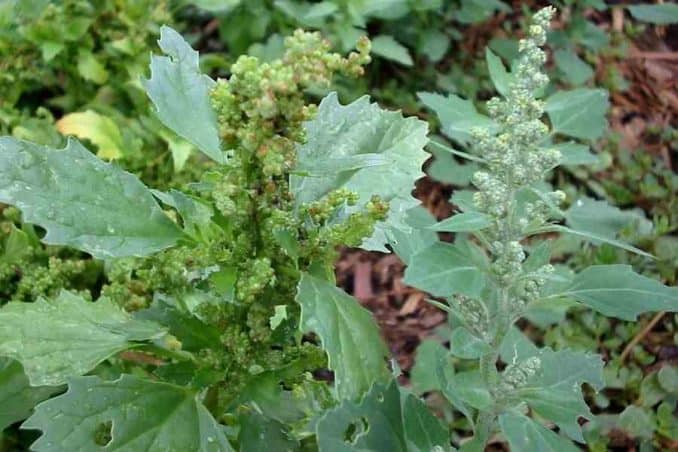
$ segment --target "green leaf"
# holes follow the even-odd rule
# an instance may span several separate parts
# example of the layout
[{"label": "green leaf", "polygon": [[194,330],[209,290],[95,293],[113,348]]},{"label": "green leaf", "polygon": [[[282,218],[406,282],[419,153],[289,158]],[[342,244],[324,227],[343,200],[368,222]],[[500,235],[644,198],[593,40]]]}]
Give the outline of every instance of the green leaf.
[{"label": "green leaf", "polygon": [[640,407],[634,405],[630,405],[625,408],[623,412],[619,415],[618,426],[627,432],[633,437],[649,439],[652,439],[657,426],[656,420],[652,412],[648,409]]},{"label": "green leaf", "polygon": [[[422,165],[429,156],[423,149],[426,143],[427,124],[415,118],[405,118],[398,112],[382,110],[377,104],[371,104],[366,96],[346,106],[339,104],[336,93],[331,93],[321,101],[316,118],[305,124],[307,142],[297,148],[299,165],[303,167],[313,167],[319,162],[330,166],[334,163],[334,174],[317,177],[290,176],[290,186],[298,205],[320,199],[335,189],[344,188],[359,194],[357,206],[347,209],[348,214],[360,210],[375,194],[390,204],[388,218],[376,226],[373,236],[365,240],[361,246],[366,249],[387,252],[386,244],[389,229],[396,227],[408,232],[413,228],[406,223],[407,211],[420,203],[411,194],[415,181],[424,175]],[[350,158],[365,154],[379,154],[388,164],[359,168],[355,167]]]},{"label": "green leaf", "polygon": [[553,56],[557,67],[567,81],[568,82],[573,85],[581,85],[593,77],[594,72],[590,65],[585,62],[573,51],[569,49],[558,49]]},{"label": "green leaf", "polygon": [[405,229],[394,227],[388,231],[389,244],[398,257],[406,264],[408,265],[413,255],[439,241],[438,236],[435,232],[427,229],[431,225],[436,221],[427,209],[421,206],[417,206],[407,211],[405,222],[412,227]]},{"label": "green leaf", "polygon": [[600,137],[607,128],[607,121],[605,117],[609,106],[608,95],[607,91],[600,89],[588,89],[582,88],[569,91],[559,91],[549,97],[546,102],[545,109],[550,119],[555,133],[583,139],[594,140]]},{"label": "green leaf", "polygon": [[276,305],[274,308],[274,315],[269,318],[269,325],[271,330],[275,330],[282,322],[288,318],[287,307],[286,305]]},{"label": "green leaf", "polygon": [[174,245],[183,235],[179,228],[167,217],[154,200],[149,190],[133,175],[98,159],[75,140],[69,140],[65,149],[58,150],[3,136],[0,140],[0,202],[15,205],[22,210],[25,222],[37,224],[46,229],[45,243],[71,246],[85,251],[97,258],[104,258],[148,255]]},{"label": "green leaf", "polygon": [[473,174],[480,169],[479,165],[475,162],[468,162],[460,163],[451,153],[444,150],[432,141],[429,150],[435,157],[432,163],[430,163],[427,169],[428,175],[434,179],[441,182],[458,186],[466,186],[470,184]]},{"label": "green leaf", "polygon": [[[452,367],[449,363],[449,351],[436,340],[428,339],[421,342],[416,351],[415,362],[410,374],[412,384],[418,393],[422,393],[434,390],[442,390],[447,385],[447,381],[452,377],[454,372]],[[437,369],[441,369],[443,376],[438,375]]]},{"label": "green leaf", "polygon": [[219,349],[221,332],[213,325],[207,324],[196,317],[172,298],[158,294],[149,308],[135,313],[134,320],[145,321],[166,326],[171,334],[181,342],[183,350],[198,352],[205,349]]},{"label": "green leaf", "polygon": [[238,436],[238,444],[241,451],[260,451],[265,450],[290,452],[299,450],[299,442],[288,434],[286,426],[282,423],[276,420],[267,418],[256,411],[252,410],[239,418],[239,424],[240,430]]},{"label": "green leaf", "polygon": [[470,296],[478,296],[485,283],[485,278],[469,254],[457,245],[445,243],[436,243],[414,255],[405,272],[403,282],[435,296],[446,297],[455,294],[464,294]]},{"label": "green leaf", "polygon": [[539,233],[548,232],[558,232],[573,235],[586,240],[594,244],[605,243],[645,257],[651,258],[655,257],[650,254],[633,246],[627,244],[623,242],[609,237],[603,236],[587,231],[581,231],[556,224],[552,224],[541,228],[533,232]]},{"label": "green leaf", "polygon": [[298,288],[296,300],[301,306],[300,328],[305,332],[314,332],[321,338],[323,348],[328,354],[330,369],[335,372],[335,384],[337,393],[340,399],[356,399],[368,391],[374,382],[385,381],[389,375],[385,362],[388,351],[379,334],[379,330],[370,313],[359,304],[357,300],[328,282],[303,272]]},{"label": "green leaf", "polygon": [[438,94],[425,92],[418,92],[418,96],[425,106],[435,111],[441,123],[443,133],[449,137],[463,144],[468,144],[471,139],[470,133],[475,127],[484,128],[495,128],[496,124],[488,117],[477,112],[476,108],[471,101],[462,99],[454,94],[450,94],[446,97]]},{"label": "green leaf", "polygon": [[[181,451],[220,452],[233,450],[225,437],[223,429],[198,399],[198,395],[186,388],[165,383],[147,380],[134,376],[125,375],[114,381],[106,381],[94,376],[76,377],[69,380],[69,389],[65,394],[37,405],[35,414],[23,424],[21,428],[42,430],[43,434],[30,449],[40,452],[83,451],[141,451],[154,452]],[[110,433],[110,442],[101,439],[106,433]]]},{"label": "green leaf", "polygon": [[38,299],[35,303],[9,303],[0,309],[0,356],[10,357],[22,363],[32,386],[64,384],[68,377],[83,374],[91,370],[99,363],[119,352],[134,347],[136,342],[157,339],[165,335],[167,331],[157,323],[134,319],[111,301],[104,298],[95,303],[63,290],[55,300]]},{"label": "green leaf", "polygon": [[463,403],[479,410],[488,410],[494,401],[488,389],[485,385],[479,371],[474,370],[457,373],[450,378],[446,387],[443,391],[446,396],[452,403],[456,405],[455,400],[459,400]]},{"label": "green leaf", "polygon": [[658,381],[662,388],[670,394],[674,395],[678,395],[678,367],[669,365],[666,365],[661,368],[657,374]]},{"label": "green leaf", "polygon": [[666,286],[657,281],[635,273],[629,265],[595,265],[587,268],[575,276],[570,284],[547,298],[571,297],[583,304],[606,315],[632,321],[636,319],[639,314],[650,311],[663,311],[678,312],[678,288]]},{"label": "green leaf", "polygon": [[520,451],[559,452],[577,452],[580,450],[572,443],[565,438],[544,427],[526,416],[512,412],[507,412],[499,416],[499,422],[501,430],[508,441],[512,451]]},{"label": "green leaf", "polygon": [[599,163],[599,157],[592,153],[589,146],[570,141],[571,142],[560,143],[549,147],[559,150],[561,153],[560,165],[593,165]]},{"label": "green leaf", "polygon": [[601,236],[615,238],[621,230],[628,227],[633,224],[635,229],[641,229],[645,232],[652,228],[652,224],[647,220],[643,214],[636,211],[623,210],[611,205],[605,201],[599,201],[585,197],[575,201],[565,213],[565,218],[568,225],[572,228],[579,231],[586,231]]},{"label": "green leaf", "polygon": [[319,452],[383,451],[396,452],[413,452],[437,450],[449,451],[449,434],[440,421],[434,417],[422,402],[413,395],[400,391],[396,382],[392,381],[387,385],[375,385],[360,402],[345,401],[338,407],[328,412],[319,421],[316,428]]},{"label": "green leaf", "polygon": [[235,8],[242,3],[242,0],[191,0],[190,3],[200,8],[204,9],[208,11],[222,14],[226,14]]},{"label": "green leaf", "polygon": [[96,57],[89,51],[82,50],[79,52],[77,64],[78,71],[83,78],[100,85],[105,83],[108,80],[109,74],[104,65],[96,59]]},{"label": "green leaf", "polygon": [[213,225],[212,218],[214,214],[213,208],[208,204],[197,198],[192,197],[172,188],[168,193],[155,190],[151,190],[154,195],[163,203],[175,209],[181,217],[183,225],[184,231],[189,235],[196,240],[204,239],[210,236],[210,229]]},{"label": "green leaf", "polygon": [[474,211],[465,212],[456,214],[429,227],[429,228],[438,232],[474,232],[489,227],[492,223],[489,217],[482,213]]},{"label": "green leaf", "polygon": [[506,335],[500,347],[500,355],[502,360],[506,363],[510,363],[524,361],[525,359],[538,354],[539,350],[531,340],[524,335],[517,327],[513,326]]},{"label": "green leaf", "polygon": [[31,253],[31,246],[30,239],[27,233],[11,225],[9,234],[6,235],[2,249],[2,253],[0,256],[0,263],[11,264],[17,263],[24,257]]},{"label": "green leaf", "polygon": [[457,327],[452,332],[450,338],[450,353],[457,357],[465,359],[477,359],[484,354],[490,351],[488,344],[475,336],[465,327]]},{"label": "green leaf", "polygon": [[36,404],[44,400],[56,392],[57,388],[45,386],[41,387],[31,387],[20,363],[16,361],[4,358],[0,358],[0,432],[10,425],[16,422],[27,418]]},{"label": "green leaf", "polygon": [[444,33],[434,28],[430,29],[422,30],[419,39],[418,51],[426,55],[429,60],[434,63],[439,61],[444,57],[448,50],[450,45],[450,38]]},{"label": "green leaf", "polygon": [[459,22],[465,24],[473,24],[481,22],[489,18],[497,10],[506,12],[510,11],[510,7],[504,2],[497,0],[465,0],[461,3],[461,7],[455,14],[454,19]]},{"label": "green leaf", "polygon": [[175,30],[164,25],[161,29],[161,37],[158,43],[160,47],[167,56],[151,56],[151,78],[144,81],[144,86],[156,109],[158,117],[166,126],[191,143],[218,163],[225,163],[224,154],[221,150],[216,115],[211,105],[209,92],[216,85],[212,79],[200,72],[198,55]]},{"label": "green leaf", "polygon": [[513,80],[512,75],[508,72],[501,59],[488,47],[486,47],[486,61],[492,81],[496,89],[501,95],[506,96],[509,94],[509,88]]},{"label": "green leaf", "polygon": [[603,362],[600,356],[576,351],[566,350],[555,352],[549,348],[541,349],[538,355],[540,362],[539,371],[528,381],[526,386],[519,389],[518,394],[521,400],[525,401],[537,414],[556,423],[562,432],[578,442],[585,442],[577,418],[582,417],[591,420],[593,416],[582,396],[581,385],[586,382],[597,390],[604,388],[603,373]]},{"label": "green leaf", "polygon": [[408,49],[398,42],[391,35],[379,35],[371,39],[372,47],[372,51],[374,54],[399,63],[406,66],[412,66],[413,61],[409,53]]},{"label": "green leaf", "polygon": [[640,4],[627,6],[632,16],[638,20],[655,24],[662,25],[678,23],[678,5],[671,3],[664,3],[660,4]]}]

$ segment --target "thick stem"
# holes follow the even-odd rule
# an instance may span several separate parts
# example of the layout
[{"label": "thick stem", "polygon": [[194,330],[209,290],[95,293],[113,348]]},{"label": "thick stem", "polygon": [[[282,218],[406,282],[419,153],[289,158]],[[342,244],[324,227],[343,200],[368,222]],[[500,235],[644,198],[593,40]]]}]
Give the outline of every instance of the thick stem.
[{"label": "thick stem", "polygon": [[489,351],[480,357],[479,368],[480,374],[483,381],[494,400],[493,406],[489,409],[479,414],[475,432],[476,436],[483,444],[487,442],[492,434],[495,426],[496,416],[500,408],[497,402],[501,394],[498,394],[499,380],[499,373],[496,365],[499,358],[501,345],[510,328],[512,321],[507,309],[509,304],[509,292],[507,288],[502,289],[498,301],[496,322],[497,327],[489,344]]}]

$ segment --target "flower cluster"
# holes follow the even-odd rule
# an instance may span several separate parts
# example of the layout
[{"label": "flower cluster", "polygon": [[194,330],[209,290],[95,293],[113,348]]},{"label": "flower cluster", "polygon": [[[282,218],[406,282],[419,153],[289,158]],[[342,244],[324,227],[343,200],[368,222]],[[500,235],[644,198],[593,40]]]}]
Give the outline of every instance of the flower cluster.
[{"label": "flower cluster", "polygon": [[[545,149],[540,145],[548,137],[548,127],[540,120],[544,110],[543,101],[538,99],[538,93],[548,84],[548,78],[542,68],[546,58],[544,51],[539,47],[545,43],[548,24],[554,12],[554,8],[544,8],[536,14],[525,38],[520,41],[519,48],[520,55],[505,98],[495,97],[486,104],[497,129],[479,128],[473,131],[474,151],[487,162],[485,169],[474,174],[473,181],[478,190],[474,195],[474,204],[477,209],[490,217],[494,226],[486,232],[491,245],[490,250],[494,256],[493,269],[498,280],[507,283],[515,280],[522,272],[522,264],[526,256],[519,239],[528,227],[544,224],[553,205],[559,205],[564,199],[564,194],[559,191],[545,194],[543,199],[527,202],[519,208],[516,199],[517,193],[542,180],[545,174],[559,163],[561,153],[555,149]],[[521,288],[521,300],[532,299],[539,285],[536,279]]]}]

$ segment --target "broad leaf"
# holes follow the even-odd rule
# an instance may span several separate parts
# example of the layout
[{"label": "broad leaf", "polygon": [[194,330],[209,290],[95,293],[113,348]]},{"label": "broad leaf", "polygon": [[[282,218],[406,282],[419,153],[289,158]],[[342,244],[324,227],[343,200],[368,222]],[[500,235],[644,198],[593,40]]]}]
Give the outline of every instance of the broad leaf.
[{"label": "broad leaf", "polygon": [[87,301],[77,295],[64,291],[54,300],[39,299],[33,303],[9,303],[0,309],[0,356],[11,357],[22,363],[32,386],[64,384],[68,377],[83,374],[91,370],[98,364],[116,353],[135,346],[135,342],[156,339],[166,335],[165,329],[156,323],[134,319],[108,299],[103,298],[95,303]]},{"label": "broad leaf", "polygon": [[497,125],[488,117],[478,113],[475,107],[471,101],[462,99],[454,94],[450,94],[446,97],[438,94],[425,92],[419,92],[418,96],[425,106],[435,111],[440,121],[443,133],[453,139],[463,144],[468,144],[471,139],[471,132],[475,127],[484,128],[493,128]]},{"label": "broad leaf", "polygon": [[320,452],[344,452],[372,450],[376,451],[413,452],[437,450],[449,451],[449,435],[442,423],[434,417],[422,402],[414,396],[405,392],[401,393],[396,382],[392,381],[387,385],[375,385],[360,402],[345,401],[338,407],[330,411],[321,418],[317,425],[318,448]]},{"label": "broad leaf", "polygon": [[405,272],[404,283],[430,293],[435,296],[446,297],[456,294],[464,294],[470,296],[478,296],[485,283],[485,278],[469,254],[457,245],[440,242],[433,245],[421,251],[413,256]]},{"label": "broad leaf", "polygon": [[376,382],[385,380],[389,374],[385,364],[388,351],[379,334],[379,330],[370,313],[359,304],[357,300],[326,281],[304,273],[299,284],[296,300],[301,306],[300,328],[305,332],[314,332],[321,338],[323,348],[328,354],[330,369],[334,371],[336,391],[340,399],[356,399],[363,395]]},{"label": "broad leaf", "polygon": [[560,165],[592,165],[599,162],[599,157],[592,153],[589,146],[570,141],[568,142],[560,143],[549,147],[559,150],[561,154]]},{"label": "broad leaf", "polygon": [[[420,393],[436,390],[440,391],[444,389],[448,380],[454,375],[454,370],[450,363],[450,353],[438,340],[428,339],[421,342],[416,351],[415,363],[410,373],[411,382],[415,390]],[[438,369],[443,373],[439,375]]]},{"label": "broad leaf", "polygon": [[588,89],[582,88],[569,91],[560,91],[547,98],[545,109],[556,133],[583,139],[595,140],[601,136],[607,126],[606,114],[609,106],[607,91],[600,89]]},{"label": "broad leaf", "polygon": [[585,197],[575,201],[565,213],[565,218],[568,225],[572,228],[579,231],[586,231],[601,236],[615,238],[621,230],[631,225],[638,229],[642,228],[642,232],[649,232],[653,225],[645,218],[643,214],[635,211],[622,210],[604,201],[600,201]]},{"label": "broad leaf", "polygon": [[527,381],[527,385],[518,390],[519,398],[526,402],[539,415],[554,422],[559,426],[560,430],[576,441],[585,442],[577,418],[582,417],[591,420],[593,416],[582,396],[581,385],[586,382],[598,390],[604,388],[603,375],[603,362],[600,356],[576,351],[566,350],[555,352],[548,348],[541,350],[538,356],[540,363],[539,371]]},{"label": "broad leaf", "polygon": [[645,22],[662,25],[678,23],[678,5],[671,3],[665,3],[661,4],[639,4],[627,6],[632,16],[636,19]]},{"label": "broad leaf", "polygon": [[274,419],[267,418],[255,410],[252,410],[239,418],[239,424],[240,430],[238,436],[238,444],[241,451],[260,451],[264,450],[275,451],[294,451],[299,450],[300,445],[298,441],[288,434],[286,426],[282,423]]},{"label": "broad leaf", "polygon": [[[146,380],[135,376],[123,375],[119,380],[106,381],[94,376],[76,377],[69,380],[69,389],[65,394],[42,403],[36,408],[36,412],[23,424],[21,428],[42,430],[42,435],[30,449],[40,452],[81,451],[141,451],[154,452],[181,451],[220,452],[233,450],[225,437],[223,429],[198,399],[198,395],[186,388],[165,383]],[[107,432],[111,435],[110,443],[102,440]]]},{"label": "broad leaf", "polygon": [[422,206],[416,206],[408,211],[405,221],[411,227],[406,230],[397,227],[391,228],[388,232],[389,244],[395,253],[405,264],[409,264],[411,259],[415,254],[424,249],[439,241],[438,235],[433,231],[426,229],[435,222],[435,218]]},{"label": "broad leaf", "polygon": [[207,324],[182,307],[173,298],[157,295],[149,308],[136,313],[134,319],[139,320],[153,322],[167,326],[169,332],[179,340],[182,345],[182,349],[189,351],[198,351],[210,348],[219,348],[220,344],[220,332],[215,326]]},{"label": "broad leaf", "polygon": [[197,240],[203,239],[207,236],[210,236],[210,229],[217,228],[211,220],[214,213],[212,207],[198,199],[189,196],[175,189],[172,189],[167,193],[152,189],[152,193],[163,203],[174,208],[178,212],[181,217],[185,232],[193,238]]},{"label": "broad leaf", "polygon": [[[415,181],[424,175],[422,165],[429,156],[423,149],[426,143],[427,124],[415,118],[405,118],[398,112],[382,110],[377,104],[372,104],[366,96],[344,107],[338,101],[336,93],[331,93],[321,101],[316,118],[305,124],[307,142],[297,148],[299,167],[334,166],[334,173],[320,177],[290,176],[290,184],[297,205],[320,199],[332,191],[343,187],[359,194],[358,204],[347,211],[351,213],[359,209],[375,195],[391,204],[386,221],[377,225],[374,235],[363,242],[362,248],[387,252],[385,246],[389,229],[394,226],[406,231],[413,230],[406,222],[407,211],[420,203],[411,194]],[[364,154],[375,154],[381,156],[381,161],[387,160],[388,164],[356,168],[354,158]]]},{"label": "broad leaf", "polygon": [[508,441],[512,452],[513,451],[566,452],[579,452],[579,449],[572,443],[565,438],[548,429],[526,416],[512,412],[507,412],[499,416],[499,423],[502,432]]},{"label": "broad leaf", "polygon": [[491,220],[487,215],[474,211],[469,211],[454,215],[431,226],[430,229],[439,232],[471,232],[480,230],[488,227],[492,224]]},{"label": "broad leaf", "polygon": [[506,96],[509,94],[509,88],[513,80],[512,75],[508,72],[501,59],[488,47],[486,49],[486,61],[492,81],[496,89],[501,95]]},{"label": "broad leaf", "polygon": [[174,245],[182,236],[180,229],[167,217],[154,200],[150,192],[135,176],[96,158],[76,140],[69,140],[65,149],[59,150],[3,136],[0,140],[0,202],[15,205],[22,210],[25,222],[37,224],[46,229],[47,233],[43,239],[44,243],[70,246],[87,252],[98,258],[104,258],[148,255]]},{"label": "broad leaf", "polygon": [[556,224],[553,224],[540,228],[532,233],[554,232],[558,232],[573,235],[595,244],[601,243],[605,243],[648,258],[653,258],[652,255],[631,245],[629,245],[621,241],[609,237],[596,234],[588,231],[584,231],[568,228],[568,227]]},{"label": "broad leaf", "polygon": [[460,401],[464,404],[479,410],[485,410],[489,409],[493,402],[492,397],[480,374],[476,369],[472,371],[467,371],[454,374],[443,391],[444,395],[456,406],[455,401]]},{"label": "broad leaf", "polygon": [[478,359],[484,354],[490,351],[488,344],[475,336],[465,327],[457,327],[452,332],[450,338],[450,353],[457,357],[465,359]]},{"label": "broad leaf", "polygon": [[558,49],[553,56],[557,67],[571,85],[579,85],[583,84],[591,78],[595,74],[591,66],[580,58],[573,50],[567,49]]},{"label": "broad leaf", "polygon": [[525,359],[538,354],[539,350],[529,338],[514,325],[508,332],[504,338],[500,347],[500,355],[502,360],[506,363],[513,363],[526,360]]},{"label": "broad leaf", "polygon": [[0,358],[0,432],[8,426],[29,416],[34,406],[47,398],[57,390],[55,387],[31,387],[20,363],[10,359],[4,358]]},{"label": "broad leaf", "polygon": [[212,159],[220,163],[224,163],[224,154],[221,149],[216,114],[212,107],[209,94],[215,83],[212,79],[200,72],[198,52],[194,51],[176,31],[169,27],[163,26],[158,44],[167,56],[151,56],[151,78],[144,81],[144,86],[156,109],[159,119],[169,128],[190,142]]},{"label": "broad leaf", "polygon": [[405,66],[412,66],[413,61],[407,48],[398,42],[390,35],[379,35],[371,38],[372,46],[372,51],[374,54],[399,63]]},{"label": "broad leaf", "polygon": [[635,320],[639,314],[650,311],[663,311],[678,312],[678,288],[665,286],[658,281],[635,273],[629,265],[598,265],[589,267],[576,275],[570,283],[553,294],[549,294],[547,298],[570,297],[591,308],[606,315],[627,320]]}]

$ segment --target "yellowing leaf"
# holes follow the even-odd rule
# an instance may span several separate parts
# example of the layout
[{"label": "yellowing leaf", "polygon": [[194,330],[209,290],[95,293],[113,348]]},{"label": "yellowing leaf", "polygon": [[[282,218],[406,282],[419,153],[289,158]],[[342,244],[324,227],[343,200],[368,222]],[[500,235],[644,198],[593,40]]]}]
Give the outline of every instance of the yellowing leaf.
[{"label": "yellowing leaf", "polygon": [[61,118],[56,124],[58,131],[65,135],[73,135],[83,139],[88,139],[98,147],[97,155],[101,158],[111,160],[120,158],[124,155],[122,137],[119,129],[115,123],[109,118],[90,110],[86,110],[88,111],[68,114]]}]

